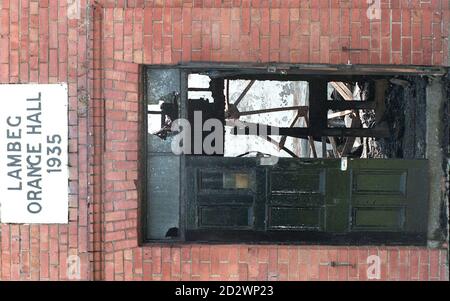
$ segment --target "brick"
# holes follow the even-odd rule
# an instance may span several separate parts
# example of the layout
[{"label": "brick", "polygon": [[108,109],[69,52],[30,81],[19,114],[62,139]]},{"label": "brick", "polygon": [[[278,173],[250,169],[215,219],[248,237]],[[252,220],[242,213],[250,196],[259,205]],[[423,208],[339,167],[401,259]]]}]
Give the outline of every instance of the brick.
[{"label": "brick", "polygon": [[391,11],[387,10],[382,10],[381,13],[381,36],[382,38],[389,37],[391,32]]},{"label": "brick", "polygon": [[279,49],[280,43],[280,25],[277,23],[271,23],[270,30],[270,50]]},{"label": "brick", "polygon": [[330,14],[328,11],[324,10],[325,11],[321,11],[320,16],[320,29],[321,35],[325,36],[330,34]]},{"label": "brick", "polygon": [[257,255],[257,251],[259,251],[255,248],[251,248],[249,249],[248,268],[248,274],[249,280],[254,280],[258,277],[259,271],[258,272],[259,267]]},{"label": "brick", "polygon": [[380,38],[381,24],[378,22],[373,22],[371,25],[371,50],[378,49],[380,48]]},{"label": "brick", "polygon": [[402,10],[402,36],[410,36],[411,34],[411,12],[408,10]]},{"label": "brick", "polygon": [[390,250],[388,254],[388,259],[389,279],[392,280],[399,280],[400,275],[399,270],[399,254],[398,250]]},{"label": "brick", "polygon": [[410,250],[410,259],[409,263],[410,269],[410,279],[413,280],[418,280],[419,278],[419,254],[416,250],[412,249],[414,250]]},{"label": "brick", "polygon": [[216,22],[212,22],[211,37],[212,44],[211,42],[212,48],[213,50],[218,49],[220,49],[221,45],[220,44],[221,39],[220,38],[221,33],[220,30],[220,23]]},{"label": "brick", "polygon": [[289,253],[288,273],[288,279],[291,280],[298,281],[299,279],[299,270],[298,272],[299,264],[298,266],[299,261],[298,257],[299,253],[298,249],[295,247],[294,248],[290,248]]},{"label": "brick", "polygon": [[259,263],[258,272],[257,280],[260,281],[267,281],[268,279],[268,264],[264,263]]},{"label": "brick", "polygon": [[259,248],[258,249],[258,255],[257,253],[258,258],[258,262],[261,263],[267,263],[269,258],[269,249],[265,247],[261,247]]},{"label": "brick", "polygon": [[262,35],[270,35],[270,11],[268,10],[262,10],[261,13],[261,17],[260,26]]},{"label": "brick", "polygon": [[241,11],[241,31],[246,34],[248,34],[250,31],[250,9],[248,8],[242,8]]},{"label": "brick", "polygon": [[329,58],[330,50],[330,41],[329,37],[325,36],[321,36],[323,37],[320,37],[320,62],[323,63],[329,63],[330,57]]},{"label": "brick", "polygon": [[286,8],[282,8],[280,11],[281,18],[280,21],[280,35],[284,36],[288,36],[290,32],[290,31],[289,24],[290,26],[289,20],[290,22],[289,15],[289,10]]},{"label": "brick", "polygon": [[400,51],[401,49],[401,26],[398,24],[392,24],[392,51]]},{"label": "brick", "polygon": [[189,263],[181,263],[181,279],[182,281],[186,281],[191,279],[192,272],[191,271],[191,264]]},{"label": "brick", "polygon": [[199,279],[203,281],[211,280],[210,279],[210,263],[200,263],[200,275]]},{"label": "brick", "polygon": [[[349,36],[350,34],[350,11],[346,9],[342,9],[341,11],[340,26],[340,35],[343,36]],[[337,26],[335,25],[334,25],[332,26]]]},{"label": "brick", "polygon": [[411,43],[412,45],[412,39],[408,37],[404,37],[406,38],[402,38],[402,60],[403,64],[411,64],[412,56],[412,52],[411,54],[412,48]]},{"label": "brick", "polygon": [[319,265],[319,267],[318,280],[322,281],[329,280],[328,275],[328,266],[323,265]]},{"label": "brick", "polygon": [[276,280],[278,277],[277,267],[278,265],[278,252],[277,248],[269,248],[268,261],[268,280]]},{"label": "brick", "polygon": [[432,34],[432,19],[431,10],[424,9],[422,12],[422,36],[425,37],[430,37]]},{"label": "brick", "polygon": [[436,249],[432,250],[430,250],[429,255],[429,263],[430,271],[429,269],[430,277],[430,278],[434,278],[438,279],[439,277],[439,273],[440,257],[439,259],[440,254],[440,250]]},{"label": "brick", "polygon": [[170,260],[171,264],[171,274],[173,278],[175,276],[180,277],[181,275],[181,252],[180,248],[172,248],[171,251],[171,256]]},{"label": "brick", "polygon": [[432,47],[432,43],[431,39],[423,39],[422,41],[424,50],[423,53],[423,63],[427,65],[431,65],[432,63],[432,53],[431,49]]},{"label": "brick", "polygon": [[106,222],[113,221],[124,220],[125,218],[125,211],[116,211],[114,212],[109,212],[105,214],[105,220]]}]

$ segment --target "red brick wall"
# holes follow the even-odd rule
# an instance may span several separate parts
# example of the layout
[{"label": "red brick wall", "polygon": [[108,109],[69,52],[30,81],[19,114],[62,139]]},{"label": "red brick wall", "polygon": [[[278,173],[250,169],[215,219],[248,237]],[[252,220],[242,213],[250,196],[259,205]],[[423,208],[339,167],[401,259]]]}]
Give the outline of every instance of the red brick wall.
[{"label": "red brick wall", "polygon": [[[81,261],[81,279],[270,279],[365,279],[368,254],[377,254],[382,258],[382,279],[448,279],[446,250],[419,248],[354,247],[344,248],[309,246],[206,246],[138,247],[138,198],[135,183],[138,178],[138,64],[172,64],[191,61],[217,61],[330,63],[401,64],[448,65],[449,1],[382,1],[381,20],[367,20],[365,1],[165,1],[101,1],[87,12],[87,0],[61,1],[0,0],[0,83],[44,83],[69,82],[70,225],[1,225],[0,279],[67,279],[67,257],[78,254]],[[356,270],[346,267],[335,268],[325,265],[333,260],[346,261],[357,264]],[[350,54],[341,50],[342,46],[370,49]]]},{"label": "red brick wall", "polygon": [[[90,277],[89,266],[89,228],[87,191],[88,185],[88,168],[86,154],[88,150],[86,108],[85,103],[88,63],[86,45],[85,13],[86,1],[80,1],[80,15],[74,13],[68,14],[68,5],[66,0],[33,1],[25,0],[0,0],[0,83],[26,83],[31,82],[48,83],[67,82],[69,86],[69,134],[70,192],[69,201],[70,213],[68,225],[11,225],[1,224],[0,240],[1,244],[0,266],[1,268],[0,279],[67,279],[66,259],[72,255],[78,255],[81,260],[81,276],[84,280]],[[5,106],[8,100],[3,95],[1,100]]]},{"label": "red brick wall", "polygon": [[[382,1],[381,19],[371,21],[366,17],[367,7],[366,1],[300,1],[271,1],[225,1],[222,6],[213,4],[220,1],[206,1],[193,1],[206,4],[197,7],[186,3],[180,6],[148,7],[144,9],[106,9],[105,20],[115,20],[114,26],[110,25],[105,27],[105,40],[109,50],[107,55],[120,60],[158,64],[168,64],[183,61],[268,61],[325,63],[380,64],[448,65],[448,7],[448,1],[389,1]],[[367,51],[349,52],[342,51],[342,47],[367,49]],[[161,3],[164,1],[145,1],[151,3]],[[230,3],[242,3],[236,6]],[[115,1],[104,1],[110,3]]]}]

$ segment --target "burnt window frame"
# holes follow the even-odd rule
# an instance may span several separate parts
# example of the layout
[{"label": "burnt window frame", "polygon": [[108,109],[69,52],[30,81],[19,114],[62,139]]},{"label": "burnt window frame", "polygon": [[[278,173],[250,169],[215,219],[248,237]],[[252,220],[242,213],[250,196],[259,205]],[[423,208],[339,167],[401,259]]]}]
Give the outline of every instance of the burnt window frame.
[{"label": "burnt window frame", "polygon": [[[139,215],[138,228],[139,245],[173,245],[196,244],[234,244],[238,243],[267,244],[289,244],[294,245],[311,244],[310,241],[287,240],[283,241],[250,241],[246,240],[238,241],[190,241],[185,239],[186,207],[185,155],[180,155],[180,207],[179,211],[180,239],[172,240],[148,239],[146,234],[147,228],[147,191],[148,187],[147,160],[147,133],[148,129],[147,118],[147,69],[178,69],[180,73],[180,118],[186,118],[187,113],[188,89],[188,75],[192,73],[199,73],[209,70],[234,73],[239,72],[246,74],[262,76],[259,80],[279,76],[293,75],[299,80],[307,80],[317,76],[325,76],[333,78],[348,78],[364,76],[424,75],[437,76],[443,76],[448,72],[448,68],[439,66],[354,65],[305,64],[273,63],[209,63],[194,63],[172,65],[140,65],[140,89],[139,118],[139,166],[138,196],[139,202],[138,211]],[[328,237],[324,237],[324,242],[313,242],[313,244],[344,245],[349,244],[330,241]],[[415,243],[406,242],[405,244],[410,245]],[[403,243],[393,243],[398,245]]]}]

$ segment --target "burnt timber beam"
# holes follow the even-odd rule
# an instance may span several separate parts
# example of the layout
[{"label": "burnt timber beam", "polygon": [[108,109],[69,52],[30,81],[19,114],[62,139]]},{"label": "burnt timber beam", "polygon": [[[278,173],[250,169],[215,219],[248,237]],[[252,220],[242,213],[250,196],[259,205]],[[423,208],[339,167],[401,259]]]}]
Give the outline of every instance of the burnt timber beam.
[{"label": "burnt timber beam", "polygon": [[310,129],[306,128],[279,128],[280,135],[285,135],[294,137],[317,136],[322,136],[345,137],[362,137],[360,136],[369,137],[389,137],[389,132],[388,128],[380,127],[379,128],[375,127],[376,128],[328,128],[322,129],[316,133]]},{"label": "burnt timber beam", "polygon": [[330,82],[333,87],[344,99],[344,100],[349,101],[353,100],[353,94],[343,82]]},{"label": "burnt timber beam", "polygon": [[327,118],[327,110],[328,112],[327,103],[327,80],[317,79],[309,82],[309,127],[313,129],[318,131],[321,129],[327,128],[328,121]]},{"label": "burnt timber beam", "polygon": [[336,141],[334,137],[328,137],[328,138],[330,141],[331,146],[332,146],[334,158],[335,157],[337,158],[340,157],[340,155],[337,149],[337,146]]},{"label": "burnt timber beam", "polygon": [[279,146],[279,142],[276,142],[275,140],[268,136],[258,136],[275,145],[279,149],[284,151],[290,155],[294,158],[299,158],[296,154],[289,149],[283,145],[284,146]]},{"label": "burnt timber beam", "polygon": [[211,91],[211,89],[209,88],[203,88],[195,87],[192,87],[188,88],[188,91],[192,91],[196,92],[197,91],[202,91],[200,92],[205,91]]},{"label": "burnt timber beam", "polygon": [[[298,111],[296,115],[290,125],[290,127],[294,127],[295,123],[298,121],[301,116],[302,115],[300,111]],[[284,147],[286,140],[287,137],[286,136],[282,136],[278,146],[280,148]]]},{"label": "burnt timber beam", "polygon": [[374,101],[329,101],[326,105],[329,109],[334,110],[351,110],[370,109],[374,109],[376,104]]},{"label": "burnt timber beam", "polygon": [[[343,64],[338,65],[330,64],[300,64],[266,63],[244,63],[240,62],[220,63],[198,62],[190,62],[188,63],[182,63],[176,66],[182,69],[187,69],[191,71],[212,76],[223,76],[228,74],[229,76],[247,74],[264,74],[271,73],[275,75],[287,75],[291,74],[308,75],[316,74],[321,75],[325,74],[330,75],[382,75],[386,76],[403,75],[418,75],[441,76],[445,75],[448,71],[446,67],[433,66],[395,65],[377,64],[379,65],[369,64],[357,64],[353,65]],[[205,69],[211,70],[205,73]]]},{"label": "burnt timber beam", "polygon": [[[342,150],[341,155],[341,156],[345,156],[349,153],[350,153],[352,149],[356,139],[356,137],[348,137],[345,142],[344,147]],[[350,128],[356,128],[361,127],[361,122],[359,114],[358,113],[354,115],[352,115],[352,119],[351,123]]]},{"label": "burnt timber beam", "polygon": [[328,157],[327,150],[327,137],[322,136],[321,142],[323,143],[321,143],[322,149],[322,158],[326,158]]},{"label": "burnt timber beam", "polygon": [[240,116],[252,115],[259,114],[267,113],[284,111],[295,110],[299,111],[303,115],[307,113],[308,109],[308,107],[306,106],[293,106],[289,107],[283,107],[264,109],[256,110],[240,112],[239,113]]},{"label": "burnt timber beam", "polygon": [[[317,154],[315,146],[313,137],[309,136],[308,137],[308,141],[310,145],[311,150],[313,153],[313,157],[316,158],[317,158]],[[304,117],[305,123],[308,128],[309,126],[309,120],[307,115],[302,116]]]},{"label": "burnt timber beam", "polygon": [[328,114],[328,119],[331,119],[345,116],[350,114],[354,111],[350,110],[344,110],[346,111],[341,111],[333,113]]},{"label": "burnt timber beam", "polygon": [[[261,124],[257,124],[257,130],[255,133],[254,129],[247,126],[241,127],[233,127],[230,134],[237,135],[259,135],[260,132],[269,135],[277,135],[308,139],[308,136],[319,137],[324,136],[343,137],[389,137],[389,129],[385,127],[365,128],[326,128],[322,129],[302,128],[278,127]],[[320,137],[317,141],[321,141]]]},{"label": "burnt timber beam", "polygon": [[249,83],[238,98],[234,103],[235,107],[236,105],[236,108],[244,97],[255,82],[257,80],[251,80]]},{"label": "burnt timber beam", "polygon": [[227,79],[226,82],[226,93],[225,97],[226,101],[226,109],[228,110],[230,104],[229,100],[230,102],[230,89],[229,91],[230,85],[230,80]]}]

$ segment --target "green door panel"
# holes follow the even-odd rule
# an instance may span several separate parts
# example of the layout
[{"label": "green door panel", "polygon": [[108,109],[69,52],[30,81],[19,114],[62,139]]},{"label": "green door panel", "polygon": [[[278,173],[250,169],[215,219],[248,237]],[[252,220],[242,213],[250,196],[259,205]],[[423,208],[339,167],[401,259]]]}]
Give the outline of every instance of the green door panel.
[{"label": "green door panel", "polygon": [[240,231],[248,238],[255,232],[255,237],[283,236],[283,233],[292,233],[295,241],[295,233],[318,233],[318,237],[325,233],[342,236],[361,235],[370,237],[370,233],[392,233],[421,235],[426,233],[428,200],[427,187],[427,160],[417,160],[348,159],[347,170],[341,170],[341,159],[302,159],[280,158],[277,164],[269,166],[259,164],[259,158],[229,158],[198,156],[186,157],[186,211],[188,215],[186,229],[208,231],[213,234]]},{"label": "green door panel", "polygon": [[271,193],[286,194],[294,194],[298,195],[305,194],[323,194],[324,190],[324,170],[322,169],[305,168],[298,170],[276,171],[272,171],[270,174],[270,187]]},{"label": "green door panel", "polygon": [[427,226],[428,191],[427,186],[428,181],[427,160],[392,160],[372,159],[370,160],[350,160],[349,164],[352,180],[351,205],[352,209],[351,222],[351,231],[375,231],[412,232],[426,232]]},{"label": "green door panel", "polygon": [[219,206],[209,205],[204,206],[202,205],[198,207],[199,223],[199,228],[211,228],[215,227],[226,228],[240,228],[247,229],[252,227],[252,222],[253,218],[252,207],[231,205],[223,205]]},{"label": "green door panel", "polygon": [[243,158],[235,162],[231,161],[226,158],[195,156],[186,158],[186,167],[187,199],[186,203],[187,221],[186,229],[214,229],[218,228],[229,229],[256,229],[255,219],[256,201],[256,160],[251,158]]},{"label": "green door panel", "polygon": [[362,170],[360,171],[355,171],[353,174],[353,189],[354,193],[366,194],[367,193],[377,193],[391,195],[396,195],[405,196],[406,190],[406,180],[407,170],[390,171],[392,170]]},{"label": "green door panel", "polygon": [[403,230],[405,215],[404,213],[405,209],[404,207],[361,207],[354,207],[353,210],[354,220],[353,225],[353,229],[366,230],[380,229],[381,230],[391,230],[396,231]]},{"label": "green door panel", "polygon": [[285,207],[271,206],[269,210],[268,228],[274,230],[292,229],[301,230],[322,230],[323,228],[322,218],[323,214],[323,208],[319,207]]},{"label": "green door panel", "polygon": [[325,193],[324,189],[325,185],[325,170],[322,168],[313,168],[306,165],[295,169],[292,165],[285,171],[279,166],[267,169],[268,185],[267,216],[268,214],[267,229],[276,230],[282,230],[286,229],[297,230],[323,230],[324,198]]},{"label": "green door panel", "polygon": [[325,197],[326,203],[326,227],[324,231],[340,233],[347,232],[349,229],[350,203],[350,173],[347,171],[342,171],[337,168],[328,168],[326,176],[326,193]]}]

